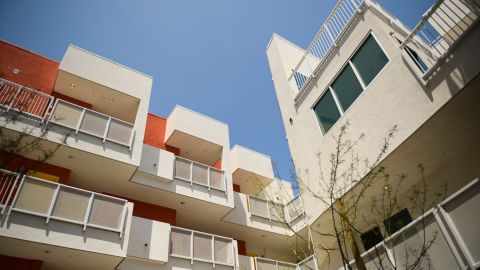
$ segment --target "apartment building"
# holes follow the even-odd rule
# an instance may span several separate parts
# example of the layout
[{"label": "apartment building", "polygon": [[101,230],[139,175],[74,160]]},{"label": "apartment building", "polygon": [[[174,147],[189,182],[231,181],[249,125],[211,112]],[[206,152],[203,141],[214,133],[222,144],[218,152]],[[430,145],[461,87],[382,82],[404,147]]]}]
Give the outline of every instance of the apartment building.
[{"label": "apartment building", "polygon": [[[252,269],[272,266],[294,269],[315,264],[313,250],[309,249],[305,218],[301,198],[294,195],[290,182],[275,178],[270,157],[238,145],[230,146],[228,125],[217,120],[177,105],[168,116],[163,117],[147,112],[153,78],[75,46],[69,45],[60,63],[4,41],[0,41],[0,111],[2,150],[0,157],[0,269]],[[292,247],[306,251],[299,256],[292,253]]]},{"label": "apartment building", "polygon": [[[346,162],[338,166],[337,186],[346,187],[335,191],[338,198],[354,193],[375,169],[383,167],[392,178],[402,175],[406,177],[398,191],[397,213],[384,220],[373,220],[370,205],[373,199],[392,187],[378,180],[365,193],[363,203],[358,205],[359,213],[363,218],[357,225],[360,231],[354,233],[368,269],[379,269],[378,258],[382,257],[401,264],[388,265],[387,269],[409,269],[405,242],[413,249],[420,247],[424,231],[427,239],[437,236],[427,255],[430,264],[423,269],[478,269],[480,265],[480,239],[476,230],[480,223],[476,209],[480,206],[478,185],[480,154],[480,110],[477,103],[480,98],[480,30],[478,26],[479,1],[439,0],[420,18],[415,28],[411,30],[374,0],[339,0],[309,46],[303,49],[277,34],[273,35],[267,49],[267,56],[289,146],[299,181],[308,192],[302,192],[308,225],[326,233],[333,232],[331,217],[328,210],[330,205],[319,200],[331,194],[322,180],[328,181],[335,162],[330,159],[336,153],[339,134],[344,134],[344,142],[362,137],[354,146],[356,156],[348,157],[377,164],[374,168],[363,170],[363,163]],[[319,246],[336,246],[335,238],[312,232],[319,269],[338,269],[354,263],[343,261],[338,251],[327,252]],[[409,196],[423,183],[418,165],[423,163],[428,194],[425,204],[439,203],[423,214],[416,212]],[[348,174],[342,175],[350,164],[357,164],[357,184],[348,183]],[[375,163],[388,132],[396,129],[383,156]],[[393,231],[385,228],[396,221],[401,225]],[[447,199],[438,201],[435,194],[443,192]],[[351,261],[352,251],[345,247]]]}]

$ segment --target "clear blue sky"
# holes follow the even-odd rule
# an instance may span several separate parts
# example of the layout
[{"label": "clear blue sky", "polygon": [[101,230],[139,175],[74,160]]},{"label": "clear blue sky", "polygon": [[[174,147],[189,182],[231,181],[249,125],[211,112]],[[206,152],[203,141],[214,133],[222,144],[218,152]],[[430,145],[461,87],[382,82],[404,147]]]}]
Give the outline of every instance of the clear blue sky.
[{"label": "clear blue sky", "polygon": [[[290,155],[265,53],[267,43],[274,32],[279,34],[305,48],[318,30],[336,2],[331,0],[108,0],[52,1],[48,0],[0,0],[0,38],[59,61],[70,43],[155,77],[149,111],[166,117],[175,105],[179,104],[229,124],[231,146],[239,144],[271,156],[282,178],[290,180],[292,168]],[[408,25],[413,27],[434,0],[384,0],[379,2]]]}]

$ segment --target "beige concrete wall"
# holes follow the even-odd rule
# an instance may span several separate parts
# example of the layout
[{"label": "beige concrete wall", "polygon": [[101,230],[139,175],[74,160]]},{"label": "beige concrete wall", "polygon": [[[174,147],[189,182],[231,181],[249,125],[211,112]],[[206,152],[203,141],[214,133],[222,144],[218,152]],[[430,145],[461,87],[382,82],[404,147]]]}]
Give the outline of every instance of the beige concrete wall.
[{"label": "beige concrete wall", "polygon": [[[358,144],[357,151],[365,158],[372,160],[377,156],[382,139],[394,125],[398,125],[398,131],[392,141],[387,154],[395,149],[430,117],[449,100],[469,81],[478,73],[478,69],[470,59],[480,59],[479,51],[473,49],[474,44],[478,44],[478,35],[472,34],[473,39],[462,48],[458,48],[454,61],[448,63],[441,73],[426,88],[410,66],[406,63],[402,52],[398,47],[398,42],[388,34],[396,30],[384,20],[381,20],[369,10],[365,10],[353,24],[345,39],[339,42],[339,46],[327,60],[325,65],[311,85],[305,89],[304,95],[295,103],[291,88],[287,80],[288,71],[292,69],[300,52],[298,47],[274,35],[267,52],[276,92],[290,148],[299,178],[315,192],[321,195],[323,191],[319,188],[320,171],[319,160],[322,165],[321,170],[328,175],[329,169],[329,156],[335,149],[335,136],[346,122],[350,123],[348,138],[357,138],[362,134],[366,135],[365,139]],[[323,136],[312,107],[370,31],[372,32],[390,59],[385,67],[358,98],[327,134]],[[307,193],[304,199],[308,215],[315,220],[326,207]],[[289,124],[291,117],[293,124]]]},{"label": "beige concrete wall", "polygon": [[238,145],[235,145],[231,150],[231,166],[233,172],[238,169],[242,169],[252,173],[270,178],[274,178],[274,173],[273,171],[271,158],[268,156],[249,149]]},{"label": "beige concrete wall", "polygon": [[164,263],[168,262],[169,256],[170,236],[171,228],[170,224],[147,219],[133,216],[130,234],[130,240],[128,244],[127,256],[134,257],[140,259],[152,260],[160,263]]}]

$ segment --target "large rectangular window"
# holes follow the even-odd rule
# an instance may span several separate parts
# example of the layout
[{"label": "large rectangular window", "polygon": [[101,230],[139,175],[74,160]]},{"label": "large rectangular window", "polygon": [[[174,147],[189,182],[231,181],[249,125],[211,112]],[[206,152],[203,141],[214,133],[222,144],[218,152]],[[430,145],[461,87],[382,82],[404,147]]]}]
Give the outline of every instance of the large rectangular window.
[{"label": "large rectangular window", "polygon": [[375,39],[370,33],[365,40],[331,84],[326,90],[323,95],[313,107],[315,113],[320,124],[323,134],[327,133],[331,128],[379,73],[387,63],[389,59]]}]

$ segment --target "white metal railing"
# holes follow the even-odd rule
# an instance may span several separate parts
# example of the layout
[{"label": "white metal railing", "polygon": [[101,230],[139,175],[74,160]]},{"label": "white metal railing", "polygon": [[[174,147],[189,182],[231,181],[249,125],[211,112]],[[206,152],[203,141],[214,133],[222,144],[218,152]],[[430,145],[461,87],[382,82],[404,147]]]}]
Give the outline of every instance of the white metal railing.
[{"label": "white metal railing", "polygon": [[12,211],[46,218],[47,225],[51,219],[81,225],[84,232],[88,227],[111,231],[119,233],[121,238],[123,234],[127,211],[127,202],[126,200],[73,187],[26,175],[22,175],[4,170],[0,170],[0,192],[2,215],[8,207],[8,217]]},{"label": "white metal railing", "polygon": [[290,223],[295,220],[301,216],[305,213],[302,200],[300,194],[285,204],[276,203],[269,200],[249,195],[247,195],[248,201],[248,207],[249,211],[252,215],[265,218],[271,220],[282,222]]},{"label": "white metal railing", "polygon": [[[433,65],[429,66],[427,70],[421,70],[424,79],[429,78],[432,74],[449,54],[464,35],[478,20],[478,7],[475,1],[463,0],[439,0],[424,14],[422,19],[402,43],[401,46],[402,49],[407,47],[409,43],[415,44],[434,61]],[[422,66],[418,59],[408,50],[406,50],[412,60],[418,66]]]},{"label": "white metal railing", "polygon": [[339,0],[338,2],[306,50],[305,53],[297,65],[292,70],[292,72],[288,79],[292,89],[296,90],[295,94],[301,92],[305,86],[309,83],[310,79],[315,76],[316,71],[324,62],[333,49],[333,48],[337,46],[338,41],[343,35],[355,16],[360,12],[360,7],[364,0]]},{"label": "white metal railing", "polygon": [[256,270],[318,270],[318,268],[315,255],[312,255],[298,263],[290,263],[282,261],[269,259],[258,257],[254,257],[255,266]]},{"label": "white metal railing", "polygon": [[226,181],[223,171],[210,166],[187,159],[179,156],[175,156],[174,178],[177,179],[189,182],[192,185],[198,185],[206,187],[209,189],[213,189],[227,192],[226,191]]},{"label": "white metal railing", "polygon": [[0,77],[0,107],[3,107],[6,111],[13,110],[38,118],[44,119],[47,115],[53,103],[54,97],[36,90],[26,87],[4,79]]},{"label": "white metal railing", "polygon": [[[405,269],[409,265],[413,265],[419,256],[419,252],[424,250],[424,243],[433,242],[426,250],[425,256],[420,263],[420,268],[445,269],[477,269],[480,265],[480,236],[477,231],[480,221],[478,214],[478,207],[480,203],[480,179],[476,179],[430,210],[361,255],[368,269],[381,269],[381,262],[384,266],[390,266],[390,261],[395,264],[396,269]],[[354,267],[354,260],[349,264]]]},{"label": "white metal railing", "polygon": [[81,132],[101,139],[104,144],[107,141],[129,147],[131,150],[134,134],[134,125],[107,115],[83,107],[61,99],[57,99],[50,115],[49,122],[71,129],[77,134]]},{"label": "white metal railing", "polygon": [[235,240],[231,238],[215,235],[188,229],[172,226],[170,241],[170,255],[174,257],[182,258],[191,260],[192,265],[194,261],[197,261],[212,263],[214,267],[216,264],[235,267],[236,257]]}]

